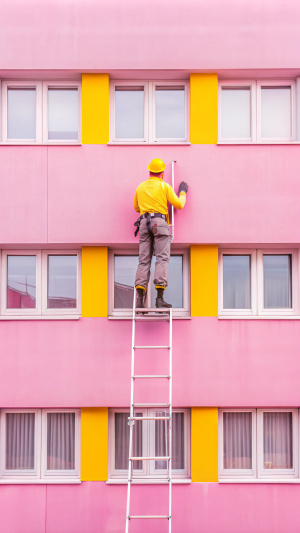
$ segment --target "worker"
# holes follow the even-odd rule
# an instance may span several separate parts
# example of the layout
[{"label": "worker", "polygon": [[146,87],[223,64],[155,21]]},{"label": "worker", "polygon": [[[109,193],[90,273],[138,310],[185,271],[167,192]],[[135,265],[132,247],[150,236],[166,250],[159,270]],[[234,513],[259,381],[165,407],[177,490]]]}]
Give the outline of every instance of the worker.
[{"label": "worker", "polygon": [[155,252],[156,258],[154,277],[154,283],[157,291],[156,304],[156,308],[171,308],[172,305],[164,301],[164,291],[168,284],[167,275],[167,269],[170,258],[171,237],[169,229],[168,202],[178,209],[182,209],[186,202],[186,194],[188,190],[188,186],[186,182],[182,181],[179,186],[178,197],[171,186],[163,181],[164,171],[166,166],[161,159],[154,158],[148,166],[149,174],[149,179],[143,182],[137,187],[134,198],[134,209],[141,214],[135,225],[137,228],[135,235],[140,231],[139,248],[139,263],[136,274],[135,283],[137,293],[136,308],[145,308],[145,300],[150,274],[151,263],[153,252]]}]

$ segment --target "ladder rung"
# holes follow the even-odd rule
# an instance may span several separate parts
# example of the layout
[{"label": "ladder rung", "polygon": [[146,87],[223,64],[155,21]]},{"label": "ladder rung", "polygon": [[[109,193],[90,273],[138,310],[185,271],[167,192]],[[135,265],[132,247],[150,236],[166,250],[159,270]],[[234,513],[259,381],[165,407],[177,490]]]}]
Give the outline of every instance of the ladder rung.
[{"label": "ladder rung", "polygon": [[145,308],[136,308],[135,311],[140,313],[141,312],[145,313],[166,314],[170,314],[171,310],[171,308],[149,308],[143,307]]},{"label": "ladder rung", "polygon": [[169,378],[169,380],[171,376],[169,375],[136,375],[132,376],[133,379],[142,378]]},{"label": "ladder rung", "polygon": [[133,461],[148,460],[163,461],[169,461],[171,457],[167,456],[166,456],[148,457],[150,456],[146,457],[131,457],[130,460]]},{"label": "ladder rung", "polygon": [[168,345],[160,345],[162,346],[157,345],[157,346],[150,345],[148,346],[133,346],[134,349],[169,349],[172,347]]},{"label": "ladder rung", "polygon": [[131,520],[133,518],[167,518],[169,520],[171,517],[168,515],[137,515],[131,516],[133,515],[129,516],[128,515],[128,520]]},{"label": "ladder rung", "polygon": [[143,314],[137,315],[132,319],[135,321],[170,321],[170,316],[166,314],[160,315],[162,316],[156,315],[152,315],[145,313],[147,314],[141,315]]},{"label": "ladder rung", "polygon": [[146,407],[144,408],[151,407],[158,407],[165,408],[163,407],[169,408],[170,406],[170,404],[168,403],[136,403],[132,404],[133,408],[137,408]]},{"label": "ladder rung", "polygon": [[129,420],[170,420],[170,416],[148,416],[142,417],[144,416],[134,416],[132,417],[128,417]]}]

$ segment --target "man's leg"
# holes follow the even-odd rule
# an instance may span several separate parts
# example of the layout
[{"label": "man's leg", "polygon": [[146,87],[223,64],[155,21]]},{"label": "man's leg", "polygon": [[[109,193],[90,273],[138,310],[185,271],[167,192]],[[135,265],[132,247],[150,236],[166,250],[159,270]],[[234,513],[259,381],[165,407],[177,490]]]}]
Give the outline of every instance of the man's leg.
[{"label": "man's leg", "polygon": [[148,232],[146,219],[142,219],[140,226],[139,256],[139,263],[136,274],[135,282],[135,286],[138,292],[137,307],[139,302],[139,307],[143,307],[143,291],[146,295],[150,274],[150,270],[153,251],[153,236]]}]

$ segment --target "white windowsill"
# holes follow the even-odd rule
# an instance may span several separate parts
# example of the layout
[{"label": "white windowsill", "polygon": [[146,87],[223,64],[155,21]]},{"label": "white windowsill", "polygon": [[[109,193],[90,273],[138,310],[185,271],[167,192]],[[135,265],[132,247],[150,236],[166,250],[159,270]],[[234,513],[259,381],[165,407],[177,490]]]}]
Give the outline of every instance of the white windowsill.
[{"label": "white windowsill", "polygon": [[177,141],[179,142],[173,141],[165,142],[161,141],[155,142],[148,142],[144,141],[138,142],[128,141],[119,141],[121,142],[115,141],[110,141],[106,144],[109,146],[116,146],[120,145],[123,146],[131,146],[129,145],[136,146],[158,146],[171,145],[176,146],[174,145],[181,146],[190,146],[191,144],[190,142],[186,141]]},{"label": "white windowsill", "polygon": [[[135,479],[130,483],[133,484],[147,484],[145,485],[154,484],[168,484],[168,481],[165,479],[147,479],[143,478],[145,479]],[[128,479],[110,479],[105,483],[110,484],[128,484]],[[193,480],[189,479],[172,479],[172,484],[191,484]]]},{"label": "white windowsill", "polygon": [[268,484],[300,484],[300,479],[280,479],[276,478],[272,479],[268,478],[269,479],[244,479],[240,478],[242,479],[219,479],[218,482],[221,483],[241,483],[245,484],[247,483]]},{"label": "white windowsill", "polygon": [[[130,316],[108,316],[108,319],[111,320],[131,320],[132,322],[132,315]],[[191,316],[174,316],[173,314],[172,319],[173,320],[191,320]],[[147,314],[145,314],[145,318],[147,318]]]},{"label": "white windowsill", "polygon": [[300,315],[270,315],[266,316],[262,315],[255,315],[251,316],[243,315],[219,315],[218,318],[220,320],[300,320]]},{"label": "white windowsill", "polygon": [[61,479],[2,479],[0,480],[0,484],[12,484],[16,485],[25,484],[38,484],[42,485],[49,484],[81,484],[81,480],[79,479],[63,479],[59,478]]},{"label": "white windowsill", "polygon": [[5,321],[13,321],[18,320],[16,321],[25,320],[78,320],[82,317],[79,315],[1,315],[0,317],[0,321],[4,320]]},{"label": "white windowsill", "polygon": [[254,146],[263,145],[299,145],[300,141],[278,141],[274,140],[276,141],[264,141],[260,142],[242,141],[219,141],[218,140],[217,145],[256,145]]},{"label": "white windowsill", "polygon": [[45,143],[37,142],[4,142],[0,142],[0,147],[3,146],[80,146],[83,144],[80,142],[71,142],[65,141],[67,142],[43,142]]}]

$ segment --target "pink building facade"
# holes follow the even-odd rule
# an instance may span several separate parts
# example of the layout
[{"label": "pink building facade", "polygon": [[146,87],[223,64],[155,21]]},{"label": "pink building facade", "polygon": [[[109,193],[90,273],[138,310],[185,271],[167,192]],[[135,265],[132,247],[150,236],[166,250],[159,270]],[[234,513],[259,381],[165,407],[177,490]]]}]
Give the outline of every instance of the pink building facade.
[{"label": "pink building facade", "polygon": [[[171,184],[171,162],[175,160],[175,191],[182,180],[189,182],[186,208],[175,213],[175,232],[169,274],[168,298],[174,306],[173,341],[174,471],[172,526],[173,533],[290,533],[299,532],[300,436],[299,348],[300,330],[300,149],[300,52],[299,35],[300,7],[297,1],[181,1],[75,2],[1,1],[0,12],[1,145],[0,151],[0,530],[11,533],[105,533],[125,531],[128,434],[125,422],[130,405],[131,305],[139,239],[134,237],[133,195],[138,184],[148,178],[147,164],[157,156],[166,163],[165,180]],[[167,487],[161,480],[162,464],[151,467],[137,467],[138,482],[132,488],[133,506],[138,512],[166,514]],[[156,453],[160,445],[157,427],[146,422],[136,441],[141,453]],[[137,335],[142,344],[163,343],[165,323],[142,323]],[[168,522],[130,522],[130,532],[167,532]],[[151,373],[160,372],[165,362],[159,350],[151,362]],[[144,403],[164,392],[148,385]],[[148,292],[150,306],[154,290],[152,282]],[[150,370],[141,358],[141,372]]]}]

